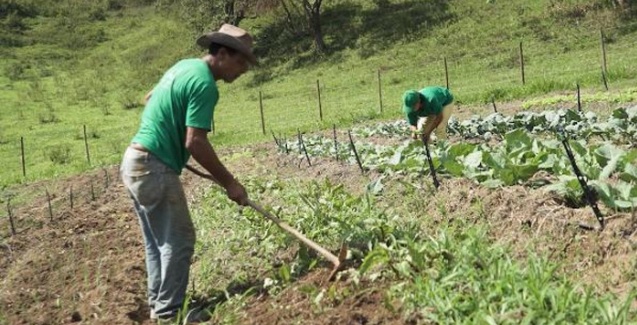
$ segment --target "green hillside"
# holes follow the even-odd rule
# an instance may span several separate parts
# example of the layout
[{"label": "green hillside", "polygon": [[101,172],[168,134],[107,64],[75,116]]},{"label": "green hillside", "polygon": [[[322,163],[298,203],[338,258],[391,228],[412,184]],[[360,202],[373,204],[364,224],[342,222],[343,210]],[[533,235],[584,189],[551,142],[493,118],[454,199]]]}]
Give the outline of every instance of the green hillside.
[{"label": "green hillside", "polygon": [[[232,84],[220,84],[221,98],[214,115],[214,130],[209,136],[222,161],[250,193],[251,207],[238,207],[220,187],[186,170],[180,178],[196,234],[195,250],[188,275],[187,299],[176,317],[180,324],[188,309],[204,302],[215,324],[637,324],[636,286],[637,126],[637,0],[17,0],[0,0],[0,324],[159,324],[150,319],[164,309],[148,290],[144,251],[154,244],[176,257],[181,252],[170,240],[144,241],[117,165],[139,123],[143,97],[174,62],[205,53],[194,45],[195,37],[229,19],[254,33],[259,65]],[[408,139],[399,101],[405,90],[448,84],[455,97],[448,141],[429,143]],[[320,33],[309,24],[300,5],[320,2]],[[156,205],[144,203],[141,196],[134,201],[152,219]],[[178,225],[175,230],[190,239],[191,233]],[[337,270],[336,279],[328,281],[331,270]],[[295,136],[304,131],[302,147]],[[274,144],[272,134],[284,138]],[[165,196],[168,206],[176,198]]]},{"label": "green hillside", "polygon": [[[346,126],[369,118],[399,118],[399,99],[405,89],[445,83],[445,60],[448,68],[449,83],[460,105],[531,98],[557,90],[573,92],[578,82],[584,90],[584,98],[630,101],[637,95],[634,86],[637,26],[629,9],[614,8],[610,0],[571,1],[396,0],[323,1],[321,18],[327,53],[316,55],[311,36],[302,30],[291,32],[280,9],[254,10],[239,24],[254,33],[261,65],[231,85],[221,84],[221,99],[215,115],[213,143],[218,145],[241,144],[268,139],[270,131],[291,136],[298,130],[314,130],[334,124]],[[203,54],[193,45],[195,37],[219,19],[195,8],[197,1],[112,0],[95,2],[66,0],[51,4],[41,0],[0,0],[1,35],[0,60],[0,163],[5,167],[0,173],[0,185],[77,172],[98,165],[118,163],[123,150],[136,129],[141,109],[140,100],[167,68],[178,59]],[[602,81],[600,33],[604,34],[609,92],[599,95],[605,89]],[[24,138],[26,179],[22,172],[20,136]],[[259,111],[260,93],[267,135],[263,135]],[[524,54],[524,86],[520,66],[520,43]],[[320,86],[322,118],[320,122],[317,82]],[[83,125],[87,130],[88,156],[84,139]]]}]

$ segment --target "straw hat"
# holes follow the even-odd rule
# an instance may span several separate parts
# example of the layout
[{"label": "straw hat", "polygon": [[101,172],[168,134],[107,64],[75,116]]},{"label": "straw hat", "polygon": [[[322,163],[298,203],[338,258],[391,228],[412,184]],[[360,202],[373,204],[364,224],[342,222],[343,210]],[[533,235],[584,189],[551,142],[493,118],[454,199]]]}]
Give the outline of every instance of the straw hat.
[{"label": "straw hat", "polygon": [[251,64],[256,64],[257,60],[252,51],[253,38],[247,31],[231,24],[223,24],[218,31],[205,34],[199,37],[196,42],[200,47],[208,48],[211,43],[216,43],[233,49],[244,55]]}]

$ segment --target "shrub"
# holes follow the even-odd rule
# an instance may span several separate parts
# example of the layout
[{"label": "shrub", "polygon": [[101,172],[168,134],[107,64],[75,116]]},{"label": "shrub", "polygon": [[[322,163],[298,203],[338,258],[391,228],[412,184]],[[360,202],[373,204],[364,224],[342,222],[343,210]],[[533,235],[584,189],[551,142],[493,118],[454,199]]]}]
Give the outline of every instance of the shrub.
[{"label": "shrub", "polygon": [[274,76],[272,71],[269,69],[263,69],[261,70],[257,70],[253,75],[251,80],[247,83],[247,87],[248,87],[252,88],[257,87],[269,81],[273,80]]},{"label": "shrub", "polygon": [[50,112],[46,112],[44,113],[40,113],[38,116],[39,121],[41,124],[56,123],[60,121],[60,120],[54,113]]},{"label": "shrub", "polygon": [[63,164],[68,164],[70,161],[70,147],[65,144],[61,144],[63,145],[58,145],[50,148],[49,152],[48,153],[49,158],[53,163],[62,165]]},{"label": "shrub", "polygon": [[23,62],[17,62],[6,65],[4,71],[6,76],[12,81],[16,81],[25,78],[25,73],[28,67],[28,65]]}]

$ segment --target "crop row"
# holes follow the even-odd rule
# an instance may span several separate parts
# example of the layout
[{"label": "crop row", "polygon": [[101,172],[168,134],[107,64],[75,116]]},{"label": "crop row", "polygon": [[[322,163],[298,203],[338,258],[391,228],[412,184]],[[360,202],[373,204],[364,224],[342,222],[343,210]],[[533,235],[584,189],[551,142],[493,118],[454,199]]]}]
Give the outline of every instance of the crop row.
[{"label": "crop row", "polygon": [[[583,205],[583,192],[560,140],[556,139],[541,139],[534,137],[525,129],[517,129],[504,134],[501,142],[494,146],[484,143],[477,144],[462,142],[453,143],[441,142],[430,148],[433,164],[438,174],[450,177],[464,177],[488,187],[510,186],[519,184],[534,187],[546,186],[546,190],[562,195],[574,205]],[[635,163],[637,159],[637,149],[625,149],[608,141],[590,145],[583,139],[568,141],[573,152],[576,164],[607,206],[616,209],[630,209],[637,206],[637,167]],[[421,141],[407,140],[396,146],[378,145],[357,141],[355,146],[363,168],[377,171],[386,175],[401,174],[424,174],[429,173],[425,151]],[[351,143],[338,142],[335,144],[333,139],[321,136],[312,136],[302,139],[309,156],[334,157],[352,164],[358,163],[352,153]],[[278,146],[282,151],[284,147],[295,149],[302,159],[305,153],[297,140]],[[535,177],[540,171],[549,177]]]},{"label": "crop row", "polygon": [[[618,108],[612,111],[608,118],[602,119],[593,111],[582,112],[570,109],[549,110],[540,112],[523,111],[512,115],[504,115],[500,113],[494,113],[484,117],[475,115],[468,119],[461,121],[452,116],[448,124],[448,133],[466,139],[475,138],[489,140],[497,136],[501,136],[513,130],[524,129],[533,134],[552,133],[563,130],[574,137],[586,139],[592,136],[598,136],[606,140],[612,140],[616,142],[633,143],[637,133],[637,105],[629,108]],[[378,135],[392,137],[405,137],[408,133],[407,123],[402,120],[382,123],[371,126],[358,127],[353,130],[353,134],[359,137]]]}]

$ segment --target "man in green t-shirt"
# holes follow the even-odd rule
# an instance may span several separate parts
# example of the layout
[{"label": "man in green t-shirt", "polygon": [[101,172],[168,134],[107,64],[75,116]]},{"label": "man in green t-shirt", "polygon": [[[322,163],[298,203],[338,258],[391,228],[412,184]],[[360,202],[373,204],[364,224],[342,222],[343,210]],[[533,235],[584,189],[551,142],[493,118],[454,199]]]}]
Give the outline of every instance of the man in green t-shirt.
[{"label": "man in green t-shirt", "polygon": [[[219,99],[217,80],[230,83],[246,72],[251,64],[256,64],[256,59],[252,51],[252,37],[245,30],[225,23],[218,31],[206,34],[197,39],[197,44],[208,50],[208,54],[200,58],[183,59],[172,66],[146,96],[146,103],[139,128],[124,155],[121,166],[121,177],[133,201],[143,235],[145,247],[150,317],[161,323],[171,323],[175,321],[184,305],[191,261],[196,238],[185,195],[179,176],[191,156],[224,187],[229,198],[242,206],[247,204],[248,196],[244,188],[224,166],[218,158],[207,137],[210,130],[215,107]],[[204,321],[210,317],[206,310],[194,308],[186,314],[184,322]]]},{"label": "man in green t-shirt", "polygon": [[436,129],[436,137],[440,140],[447,139],[446,128],[447,124],[452,112],[450,105],[454,99],[450,91],[444,87],[433,86],[424,88],[419,91],[409,90],[403,94],[403,112],[410,127],[412,138],[417,139],[419,131],[422,131],[425,141],[429,141],[431,133]]}]

